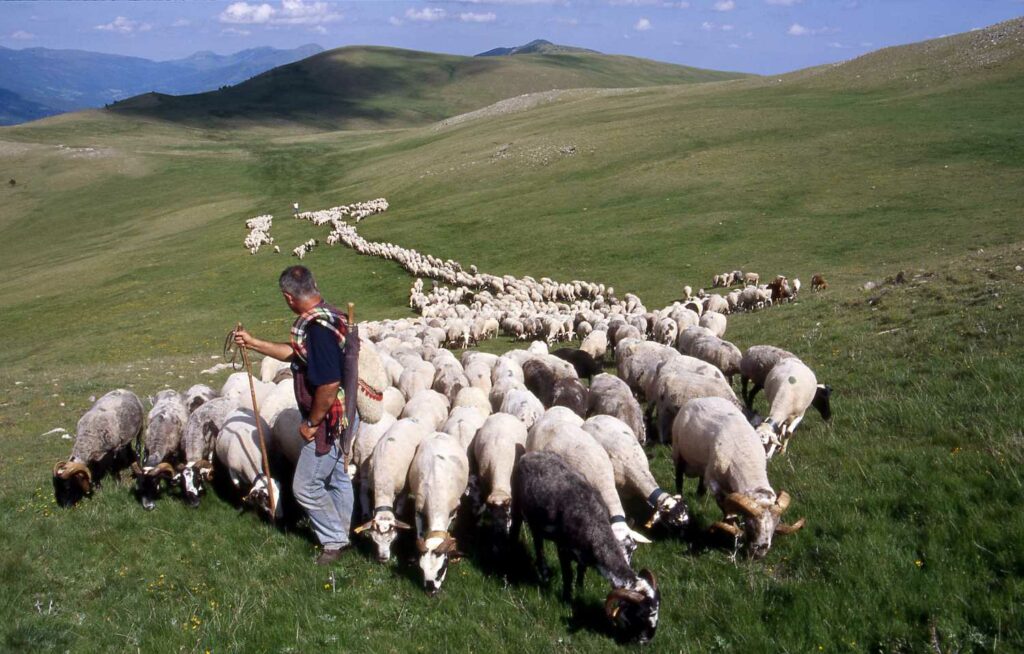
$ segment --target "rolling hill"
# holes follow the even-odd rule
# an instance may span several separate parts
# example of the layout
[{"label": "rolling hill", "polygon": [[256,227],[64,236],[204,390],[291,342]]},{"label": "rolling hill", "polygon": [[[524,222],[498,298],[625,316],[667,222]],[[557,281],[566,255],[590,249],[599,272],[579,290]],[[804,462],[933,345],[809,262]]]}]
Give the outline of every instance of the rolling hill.
[{"label": "rolling hill", "polygon": [[11,49],[0,47],[0,87],[20,96],[21,107],[16,109],[14,98],[0,96],[0,124],[14,124],[46,115],[102,106],[111,102],[154,90],[174,94],[195,93],[238,83],[274,67],[313,55],[323,49],[316,45],[307,45],[286,51],[262,46],[228,55],[200,52],[182,59],[158,62],[146,59],[76,50],[59,50],[43,48]]},{"label": "rolling hill", "polygon": [[602,54],[593,50],[582,48],[555,44],[543,39],[537,39],[521,46],[509,47],[499,47],[474,55],[478,57],[499,56],[507,56],[529,54],[555,54],[578,53]]},{"label": "rolling hill", "polygon": [[[883,50],[843,64],[736,82],[568,92],[561,100],[442,127],[324,132],[259,114],[228,129],[155,120],[142,113],[90,111],[0,130],[0,180],[17,179],[0,190],[0,473],[0,584],[0,650],[21,651],[109,650],[270,651],[477,649],[492,652],[622,652],[601,626],[607,584],[591,571],[576,605],[565,604],[531,572],[525,540],[499,570],[482,563],[473,529],[457,528],[467,558],[451,568],[441,595],[428,599],[418,586],[414,543],[406,542],[393,565],[381,565],[360,545],[329,573],[311,565],[309,533],[302,525],[273,529],[236,504],[230,492],[209,494],[197,510],[165,496],[154,513],[143,512],[127,484],[110,483],[73,511],[60,511],[51,503],[50,468],[71,449],[52,429],[70,429],[95,396],[119,386],[147,395],[201,381],[217,386],[226,376],[199,373],[220,360],[224,334],[240,320],[259,335],[285,340],[290,318],[275,286],[291,256],[243,249],[245,218],[274,213],[272,235],[283,251],[327,231],[291,218],[292,201],[310,209],[386,196],[390,211],[358,223],[360,235],[475,265],[485,272],[603,281],[658,308],[679,297],[682,285],[707,286],[713,273],[736,269],[800,277],[806,289],[796,303],[730,318],[726,337],[740,347],[773,343],[797,354],[834,388],[832,423],[808,413],[787,455],[772,461],[768,477],[793,497],[790,515],[808,520],[802,533],[777,539],[763,562],[733,557],[731,550],[652,534],[656,542],[638,549],[635,564],[656,571],[662,595],[661,622],[650,652],[891,652],[1024,650],[1024,516],[1021,386],[1024,377],[1024,235],[1021,225],[1024,137],[1017,108],[1024,105],[1024,50],[1017,21],[937,41]],[[354,301],[359,319],[405,317],[411,279],[396,264],[323,245],[304,258],[332,302]],[[698,496],[690,479],[683,488],[699,530],[720,516],[713,498]],[[673,471],[667,446],[649,448],[651,469],[663,488],[672,489]],[[828,292],[811,293],[806,282],[819,271],[831,282]],[[484,344],[492,352],[520,346],[502,339]]]},{"label": "rolling hill", "polygon": [[237,86],[209,93],[178,97],[151,93],[114,104],[110,111],[196,125],[210,123],[238,126],[266,121],[289,122],[323,128],[398,127],[424,124],[480,108],[506,98],[532,92],[583,87],[633,87],[740,79],[747,75],[698,69],[634,58],[583,52],[548,54],[526,54],[513,57],[464,57],[378,47],[350,47],[333,50],[275,69]]}]

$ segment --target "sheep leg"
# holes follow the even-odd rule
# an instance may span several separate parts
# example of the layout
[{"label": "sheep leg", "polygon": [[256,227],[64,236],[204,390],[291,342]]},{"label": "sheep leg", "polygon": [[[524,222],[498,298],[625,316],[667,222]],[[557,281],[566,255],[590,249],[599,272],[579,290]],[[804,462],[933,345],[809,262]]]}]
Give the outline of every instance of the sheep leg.
[{"label": "sheep leg", "polygon": [[576,591],[577,596],[582,594],[584,587],[584,582],[587,566],[583,563],[578,561],[577,564]]},{"label": "sheep leg", "polygon": [[741,374],[741,388],[742,396],[749,410],[753,408],[748,400],[748,382],[751,380],[746,376]]},{"label": "sheep leg", "polygon": [[753,402],[755,397],[763,388],[763,386],[759,384],[754,384],[753,388],[752,388],[747,400],[747,405],[749,409],[753,410]]},{"label": "sheep leg", "polygon": [[539,526],[535,526],[531,524],[530,528],[535,550],[536,567],[539,579],[545,584],[549,582],[551,577],[551,571],[546,562],[544,553],[543,530]]},{"label": "sheep leg", "polygon": [[560,546],[558,549],[558,553],[561,570],[563,586],[562,595],[563,602],[572,602],[572,582],[573,578],[572,565],[572,556],[568,547]]},{"label": "sheep leg", "polygon": [[685,466],[685,462],[680,460],[675,462],[675,488],[677,495],[682,493]]}]

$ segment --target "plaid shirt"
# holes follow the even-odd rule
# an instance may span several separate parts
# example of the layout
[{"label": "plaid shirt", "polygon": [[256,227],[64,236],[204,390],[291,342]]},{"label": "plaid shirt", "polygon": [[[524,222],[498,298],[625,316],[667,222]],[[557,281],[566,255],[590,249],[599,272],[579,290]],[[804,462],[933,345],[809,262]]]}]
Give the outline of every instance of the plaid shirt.
[{"label": "plaid shirt", "polygon": [[[305,376],[308,352],[307,345],[309,327],[315,323],[329,330],[337,338],[339,347],[344,351],[348,329],[346,318],[335,308],[324,301],[298,316],[292,326],[290,334],[290,343],[297,360],[293,364],[297,402],[307,417],[312,407],[312,398],[307,391]],[[345,409],[345,391],[343,382],[338,389],[337,396],[327,413],[322,428],[318,430],[316,437],[317,453],[322,455],[330,451],[330,446],[347,428],[349,424]]]}]

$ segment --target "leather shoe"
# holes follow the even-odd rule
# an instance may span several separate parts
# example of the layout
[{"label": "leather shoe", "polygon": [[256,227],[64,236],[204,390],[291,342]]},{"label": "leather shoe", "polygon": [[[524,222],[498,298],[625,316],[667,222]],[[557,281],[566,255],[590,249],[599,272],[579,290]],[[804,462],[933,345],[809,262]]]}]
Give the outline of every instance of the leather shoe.
[{"label": "leather shoe", "polygon": [[342,550],[340,547],[336,549],[324,549],[318,556],[315,561],[315,564],[319,566],[327,566],[332,564],[340,558]]}]

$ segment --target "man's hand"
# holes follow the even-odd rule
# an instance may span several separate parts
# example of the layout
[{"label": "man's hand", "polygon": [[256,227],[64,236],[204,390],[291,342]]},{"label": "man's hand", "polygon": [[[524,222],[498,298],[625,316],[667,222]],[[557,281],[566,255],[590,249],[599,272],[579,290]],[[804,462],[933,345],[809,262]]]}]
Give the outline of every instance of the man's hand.
[{"label": "man's hand", "polygon": [[234,340],[237,345],[249,348],[251,348],[255,339],[245,329],[237,329],[234,333]]},{"label": "man's hand", "polygon": [[308,427],[304,419],[300,424],[299,431],[300,435],[304,441],[309,442],[313,441],[320,426],[314,427]]}]

